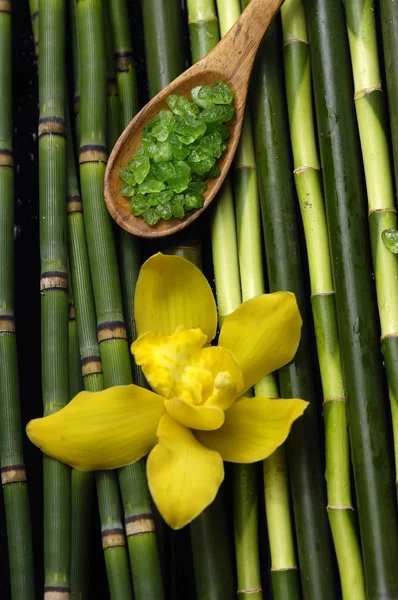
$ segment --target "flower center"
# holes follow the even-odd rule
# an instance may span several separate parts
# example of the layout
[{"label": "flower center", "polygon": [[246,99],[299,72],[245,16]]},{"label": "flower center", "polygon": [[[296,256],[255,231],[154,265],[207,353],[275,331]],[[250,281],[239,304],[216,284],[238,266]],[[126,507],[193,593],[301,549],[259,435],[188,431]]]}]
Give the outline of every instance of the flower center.
[{"label": "flower center", "polygon": [[186,403],[194,405],[209,405],[218,406],[224,410],[231,405],[239,391],[243,386],[243,380],[241,370],[231,352],[222,347],[205,347],[207,336],[199,329],[186,329],[179,327],[171,336],[165,336],[154,332],[146,333],[135,341],[131,349],[137,363],[142,367],[144,374],[152,388],[159,394],[168,399],[178,397]]}]

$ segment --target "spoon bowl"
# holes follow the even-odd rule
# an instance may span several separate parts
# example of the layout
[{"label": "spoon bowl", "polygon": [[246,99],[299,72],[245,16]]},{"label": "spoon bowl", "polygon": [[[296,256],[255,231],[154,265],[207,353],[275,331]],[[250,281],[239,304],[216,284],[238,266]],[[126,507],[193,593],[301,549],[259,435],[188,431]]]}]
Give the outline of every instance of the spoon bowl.
[{"label": "spoon bowl", "polygon": [[[227,175],[238,145],[242,127],[250,74],[256,52],[264,33],[284,0],[252,0],[236,23],[211,52],[159,92],[134,118],[120,136],[108,160],[105,176],[104,195],[108,210],[115,221],[128,232],[140,237],[150,238],[163,237],[180,231],[200,216],[213,200]],[[118,172],[129,163],[141,142],[142,131],[147,124],[154,119],[160,110],[169,108],[165,101],[170,94],[180,94],[191,100],[191,90],[198,85],[211,85],[218,81],[226,83],[232,90],[234,97],[235,117],[226,124],[230,133],[227,150],[217,162],[220,172],[219,178],[205,180],[204,204],[202,208],[188,211],[182,219],[161,220],[154,226],[148,225],[143,218],[136,217],[131,213],[129,199],[121,195],[122,182]]]}]

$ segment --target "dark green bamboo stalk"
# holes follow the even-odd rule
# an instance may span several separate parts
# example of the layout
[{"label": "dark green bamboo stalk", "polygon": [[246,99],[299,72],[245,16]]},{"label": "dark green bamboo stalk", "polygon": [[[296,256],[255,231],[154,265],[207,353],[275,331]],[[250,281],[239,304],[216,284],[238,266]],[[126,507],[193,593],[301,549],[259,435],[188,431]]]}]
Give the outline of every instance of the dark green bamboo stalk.
[{"label": "dark green bamboo stalk", "polygon": [[[100,391],[104,388],[101,359],[97,338],[95,308],[82,207],[71,140],[69,135],[68,140],[68,219],[69,247],[72,279],[75,292],[77,313],[76,317],[80,346],[80,359],[79,364],[84,383],[84,388],[89,391]],[[112,599],[128,598],[132,596],[125,537],[120,506],[120,500],[116,473],[103,473],[99,472],[95,475],[101,523],[102,540],[110,594]],[[80,599],[87,598],[90,576],[88,569],[92,497],[94,479],[93,474],[72,470],[72,544],[71,595],[72,599]]]},{"label": "dark green bamboo stalk", "polygon": [[39,32],[39,0],[29,0],[29,4],[33,36],[35,52],[36,57],[38,57],[39,51],[39,44],[38,40]]},{"label": "dark green bamboo stalk", "polygon": [[371,245],[381,331],[381,341],[388,381],[394,439],[396,473],[398,469],[398,275],[398,256],[389,251],[384,245],[381,235],[385,229],[396,229],[397,225],[392,170],[387,139],[388,127],[385,117],[384,97],[381,84],[373,0],[345,0],[345,9],[355,90],[354,98],[364,166],[368,203],[368,209]]},{"label": "dark green bamboo stalk", "polygon": [[[68,289],[67,252],[65,236],[66,224],[66,160],[64,111],[65,7],[63,0],[39,0],[39,23],[40,54],[39,87],[40,118],[39,123],[39,169],[40,203],[41,307],[42,383],[44,414],[48,415],[64,406],[69,401],[68,368]],[[44,455],[44,548],[45,598],[55,591],[63,598],[69,597],[70,587],[70,468]]]},{"label": "dark green bamboo stalk", "polygon": [[[120,285],[115,247],[111,222],[103,200],[103,182],[107,156],[105,138],[106,106],[104,101],[106,88],[104,63],[105,51],[103,45],[103,8],[100,0],[79,0],[77,5],[81,59],[81,142],[79,155],[81,187],[85,218],[88,248],[96,308],[98,338],[104,374],[105,387],[132,383],[130,359],[126,331],[123,316]],[[128,537],[130,561],[134,575],[135,598],[162,598],[163,594],[158,560],[156,554],[156,539],[149,495],[145,477],[143,461],[121,469],[118,473],[124,508],[126,532]],[[147,536],[142,533],[152,534]]]},{"label": "dark green bamboo stalk", "polygon": [[181,14],[180,3],[175,0],[141,0],[143,16],[145,47],[149,93],[151,97],[155,95],[182,72],[185,66],[182,48]]},{"label": "dark green bamboo stalk", "polygon": [[379,0],[379,6],[381,21],[383,48],[383,52],[385,67],[385,78],[387,86],[387,93],[389,109],[389,121],[394,159],[393,161],[395,176],[395,184],[398,185],[398,115],[396,109],[398,105],[398,82],[396,70],[396,66],[398,63],[398,11],[394,0]]},{"label": "dark green bamboo stalk", "polygon": [[0,15],[0,90],[2,90],[2,101],[0,105],[0,365],[0,440],[1,480],[4,498],[7,533],[11,594],[12,600],[35,599],[35,590],[32,539],[27,481],[22,449],[22,441],[16,337],[14,311],[14,185],[12,143],[12,10],[11,2],[6,2]]},{"label": "dark green bamboo stalk", "polygon": [[311,403],[304,418],[293,426],[287,446],[302,588],[305,599],[315,599],[331,600],[337,597],[332,546],[327,518],[324,480],[321,461],[321,448],[318,432],[318,413],[315,402],[305,320],[305,308],[295,211],[295,198],[290,157],[281,62],[281,48],[278,37],[278,24],[277,20],[266,33],[255,68],[252,91],[253,119],[261,204],[270,291],[287,290],[294,292],[304,321],[300,346],[292,363],[280,370],[279,377],[282,396],[303,398]]},{"label": "dark green bamboo stalk", "polygon": [[120,107],[114,57],[114,42],[112,29],[110,25],[110,4],[109,0],[103,0],[104,21],[107,25],[104,27],[105,35],[106,72],[107,94],[107,144],[108,152],[110,152],[115,144],[120,134],[119,119],[120,121]]},{"label": "dark green bamboo stalk", "polygon": [[317,152],[313,113],[308,38],[303,4],[302,0],[287,0],[282,7],[282,16],[284,47],[284,62],[290,130],[294,164],[294,175],[306,241],[310,279],[312,308],[323,392],[323,403],[326,445],[326,473],[328,504],[328,514],[338,561],[343,597],[347,600],[365,600],[365,586],[362,559],[351,497],[349,446],[342,370],[329,245],[319,163]]},{"label": "dark green bamboo stalk", "polygon": [[395,597],[398,593],[396,566],[398,559],[397,519],[394,494],[392,462],[387,443],[388,436],[386,396],[379,353],[377,319],[370,257],[366,207],[362,185],[360,151],[355,116],[348,46],[343,5],[320,0],[310,0],[306,3],[307,21],[310,37],[316,108],[324,187],[336,292],[336,301],[347,404],[350,440],[358,508],[360,531],[364,562],[367,600],[378,600]]},{"label": "dark green bamboo stalk", "polygon": [[[69,17],[72,48],[73,70],[73,88],[74,92],[73,99],[74,125],[76,133],[77,147],[80,139],[80,118],[79,114],[80,110],[80,59],[79,42],[76,7],[76,0],[68,0],[69,4]],[[31,2],[36,0],[30,0]]]}]

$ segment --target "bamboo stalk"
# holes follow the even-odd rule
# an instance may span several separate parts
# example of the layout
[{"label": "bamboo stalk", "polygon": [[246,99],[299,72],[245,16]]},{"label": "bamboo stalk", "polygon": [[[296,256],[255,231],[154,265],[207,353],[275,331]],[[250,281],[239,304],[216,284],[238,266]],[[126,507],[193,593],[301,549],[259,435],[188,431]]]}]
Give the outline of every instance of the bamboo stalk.
[{"label": "bamboo stalk", "polygon": [[[79,160],[82,198],[86,218],[85,222],[92,279],[96,306],[97,330],[104,375],[105,387],[132,383],[130,359],[126,331],[123,316],[120,285],[115,247],[111,222],[103,200],[103,184],[106,160],[105,128],[106,118],[105,102],[100,102],[105,96],[105,80],[103,36],[103,8],[100,0],[79,0],[77,5],[81,58],[81,140]],[[141,461],[117,471],[124,507],[126,532],[128,538],[130,562],[134,571],[134,586],[136,598],[161,598],[163,594],[159,566],[156,555],[156,540],[149,494]],[[152,560],[146,560],[150,554]],[[144,533],[151,535],[137,535]]]},{"label": "bamboo stalk", "polygon": [[385,79],[387,86],[387,93],[389,109],[389,121],[391,136],[393,155],[394,159],[393,161],[395,176],[395,185],[398,186],[398,117],[396,107],[398,104],[398,84],[395,66],[398,62],[398,14],[394,0],[378,0],[380,14],[385,72]]},{"label": "bamboo stalk", "polygon": [[[71,36],[73,68],[73,89],[74,93],[73,98],[74,127],[76,134],[77,146],[79,145],[80,135],[80,83],[81,77],[80,62],[79,38],[78,34],[77,13],[76,0],[69,0],[69,19]],[[30,0],[31,2],[36,0]]]},{"label": "bamboo stalk", "polygon": [[305,309],[295,212],[295,201],[289,153],[289,145],[284,100],[284,93],[280,60],[281,55],[276,20],[265,35],[253,76],[252,100],[254,129],[260,196],[270,291],[287,290],[295,293],[303,320],[301,342],[293,362],[279,371],[279,381],[282,396],[303,398],[310,402],[304,418],[293,426],[287,444],[287,451],[295,521],[302,590],[305,599],[333,599],[337,597],[331,541],[326,512],[326,502],[317,423],[318,419],[312,382],[312,368],[308,359],[309,354],[305,315]]},{"label": "bamboo stalk", "polygon": [[35,53],[36,57],[38,57],[39,51],[39,43],[38,39],[39,35],[39,0],[29,0],[29,5],[31,21]]},{"label": "bamboo stalk", "polygon": [[111,19],[110,6],[109,0],[102,0],[103,4],[104,18],[104,22],[108,25],[104,27],[105,37],[106,74],[107,96],[107,133],[106,137],[108,152],[112,150],[120,134],[120,129],[119,124],[121,109],[119,101],[118,86],[116,78],[116,74],[114,56],[114,44],[112,28],[109,25]]},{"label": "bamboo stalk", "polygon": [[[89,391],[99,391],[104,389],[101,359],[96,330],[96,316],[82,206],[71,139],[68,135],[68,221],[69,247],[72,279],[76,301],[76,317],[80,346],[80,370],[83,376],[84,388]],[[110,595],[113,599],[132,597],[126,545],[120,506],[120,500],[116,473],[104,473],[98,472],[95,476],[101,523],[102,540]],[[80,600],[87,597],[89,584],[88,558],[89,530],[92,503],[91,499],[94,481],[93,474],[72,470],[72,507],[74,518],[72,522],[72,536],[73,544],[71,580],[71,597]]]},{"label": "bamboo stalk", "polygon": [[358,505],[360,532],[364,563],[367,599],[397,596],[396,564],[398,559],[397,522],[393,483],[392,463],[388,448],[387,410],[378,344],[377,318],[371,276],[371,268],[359,149],[353,101],[353,92],[343,8],[340,4],[314,0],[310,0],[305,4],[311,47],[311,56],[315,86],[315,99],[326,208],[329,229],[337,311],[347,404],[351,452]]},{"label": "bamboo stalk", "polygon": [[331,262],[319,162],[317,154],[313,112],[308,38],[303,4],[302,0],[287,0],[281,9],[284,43],[284,60],[288,110],[294,163],[294,177],[304,227],[310,276],[312,308],[323,392],[323,404],[326,444],[326,473],[329,520],[339,567],[343,598],[347,600],[365,600],[365,586],[361,553],[356,528],[351,496],[349,447],[343,379],[336,315],[335,296],[332,279]]},{"label": "bamboo stalk", "polygon": [[392,170],[387,139],[388,128],[386,123],[384,99],[381,84],[373,0],[346,0],[345,5],[346,20],[354,80],[354,98],[364,166],[368,203],[368,213],[372,254],[381,331],[381,342],[388,382],[394,439],[396,473],[398,469],[398,297],[398,256],[390,252],[384,245],[381,233],[386,229],[396,229],[397,225]]},{"label": "bamboo stalk", "polygon": [[1,481],[3,490],[7,531],[8,557],[11,592],[12,600],[35,599],[34,570],[31,525],[27,481],[23,455],[22,443],[18,367],[14,310],[14,186],[12,140],[12,18],[11,4],[0,13],[0,88],[2,92],[2,101],[0,105],[0,364],[0,437]]},{"label": "bamboo stalk", "polygon": [[[67,255],[65,238],[66,216],[66,164],[64,102],[64,59],[65,55],[64,4],[63,0],[39,0],[39,23],[40,54],[39,89],[40,118],[39,123],[39,165],[40,211],[41,298],[42,386],[44,414],[48,415],[64,406],[69,401],[68,370],[68,288]],[[44,543],[45,597],[51,597],[55,591],[63,598],[69,598],[70,588],[70,468],[44,455]]]}]

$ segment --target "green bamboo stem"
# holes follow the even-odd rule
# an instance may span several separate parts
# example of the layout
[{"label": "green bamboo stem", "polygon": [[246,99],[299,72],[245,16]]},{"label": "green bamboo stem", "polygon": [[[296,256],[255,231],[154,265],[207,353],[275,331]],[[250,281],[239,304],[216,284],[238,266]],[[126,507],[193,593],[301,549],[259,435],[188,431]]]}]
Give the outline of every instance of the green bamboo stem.
[{"label": "green bamboo stem", "polygon": [[[97,338],[95,306],[91,278],[82,206],[71,139],[69,134],[68,142],[68,226],[71,272],[76,301],[76,320],[80,345],[79,352],[79,365],[85,389],[89,391],[99,391],[104,388],[101,358]],[[126,543],[120,506],[120,500],[116,472],[103,473],[99,472],[95,475],[101,524],[102,539],[110,596],[113,599],[132,597]],[[72,470],[72,535],[71,598],[77,600],[87,598],[90,578],[89,569],[89,554],[90,528],[94,474]]]},{"label": "green bamboo stem", "polygon": [[387,136],[388,127],[386,122],[384,100],[381,84],[373,0],[346,0],[344,4],[354,80],[354,97],[364,165],[367,193],[370,236],[381,330],[381,341],[388,381],[394,439],[396,473],[398,469],[398,296],[398,256],[392,253],[383,245],[382,236],[383,229],[397,228],[392,167],[390,160]]},{"label": "green bamboo stem", "polygon": [[29,5],[31,21],[35,53],[36,57],[38,57],[39,51],[39,18],[38,20],[39,14],[39,0],[29,0]]},{"label": "green bamboo stem", "polygon": [[14,183],[12,149],[12,19],[11,4],[0,13],[0,88],[2,92],[2,101],[0,105],[0,344],[0,439],[1,481],[3,490],[7,533],[9,573],[12,600],[35,599],[35,590],[33,556],[29,501],[22,446],[18,367],[14,310]]},{"label": "green bamboo stem", "polygon": [[80,82],[81,78],[80,69],[80,60],[79,41],[77,19],[77,13],[76,0],[68,0],[69,4],[69,19],[71,36],[73,68],[73,88],[74,92],[73,99],[74,127],[76,134],[77,146],[79,145],[80,135]]},{"label": "green bamboo stem", "polygon": [[277,32],[277,20],[265,35],[255,68],[252,92],[253,118],[260,196],[270,291],[287,290],[294,292],[304,321],[300,345],[293,362],[279,371],[279,379],[282,396],[303,398],[310,402],[305,417],[294,425],[288,439],[287,451],[295,521],[302,590],[305,599],[333,599],[337,597],[332,548],[326,510],[326,501],[321,461],[321,447],[319,442],[316,412],[305,320],[305,307],[296,223],[294,190],[289,157],[289,143],[284,102],[284,93]]},{"label": "green bamboo stem", "polygon": [[[65,237],[66,219],[66,160],[64,106],[64,74],[65,46],[64,0],[39,0],[39,23],[40,55],[39,86],[40,117],[39,122],[39,176],[40,198],[41,312],[42,384],[44,414],[48,415],[64,406],[69,401],[68,368],[68,288],[67,253]],[[70,587],[70,468],[44,455],[44,543],[45,597],[57,592],[63,597],[69,597]]]},{"label": "green bamboo stem", "polygon": [[[132,43],[126,0],[109,0],[109,5],[114,44],[114,55],[116,66],[116,74],[120,100],[119,123],[119,135],[128,124],[139,109]],[[141,263],[139,242],[137,238],[120,229],[119,236],[119,248],[120,270],[124,313],[128,338],[130,345],[135,338],[134,311],[134,299],[135,287]],[[145,385],[145,380],[140,369],[136,366],[132,355],[131,360],[134,381],[140,385]]]},{"label": "green bamboo stem", "polygon": [[367,231],[366,212],[361,176],[361,166],[353,100],[353,92],[343,5],[322,0],[308,0],[305,6],[311,46],[311,57],[314,79],[317,83],[314,89],[326,209],[330,234],[331,253],[336,296],[336,303],[347,405],[351,451],[358,507],[359,524],[364,563],[367,598],[371,600],[397,596],[396,564],[398,559],[397,522],[393,483],[392,461],[388,449],[387,409],[378,343],[377,320]]},{"label": "green bamboo stem", "polygon": [[394,0],[379,0],[379,6],[383,46],[383,53],[385,69],[385,79],[387,87],[387,93],[389,109],[389,122],[394,160],[393,161],[395,176],[395,184],[397,187],[398,181],[398,117],[396,107],[398,104],[398,81],[395,66],[398,62],[398,14]]},{"label": "green bamboo stem", "polygon": [[[105,126],[106,122],[106,106],[104,101],[106,90],[104,62],[105,52],[103,44],[103,9],[100,0],[79,0],[77,5],[81,60],[81,121],[80,176],[90,263],[96,308],[97,330],[103,369],[105,386],[130,384],[132,380],[129,350],[122,308],[120,284],[112,225],[103,200],[103,184],[106,160]],[[163,593],[159,565],[157,558],[156,539],[149,493],[146,483],[142,461],[119,470],[118,474],[123,502],[131,568],[134,573],[134,590],[136,598],[163,598]]]},{"label": "green bamboo stem", "polygon": [[[182,39],[180,3],[176,0],[141,0],[147,68],[147,75],[150,97],[154,96],[184,70],[185,66],[182,48],[179,43]],[[153,62],[149,57],[157,57]]]},{"label": "green bamboo stem", "polygon": [[331,262],[319,163],[317,152],[313,112],[308,38],[303,4],[302,0],[287,0],[281,10],[284,42],[284,60],[290,130],[294,164],[294,177],[304,228],[310,276],[312,307],[323,394],[326,444],[326,473],[329,520],[339,567],[343,598],[347,600],[365,600],[365,586],[361,554],[354,516],[351,495],[349,447],[343,379],[337,324],[334,289],[332,279]]},{"label": "green bamboo stem", "polygon": [[106,136],[108,152],[112,150],[120,134],[120,129],[119,125],[120,117],[120,109],[118,89],[118,83],[116,79],[116,74],[114,56],[114,44],[112,28],[110,26],[110,21],[111,17],[110,10],[110,4],[109,0],[102,0],[104,15],[104,22],[108,25],[104,27],[105,37],[106,74],[107,100],[107,134]]}]

